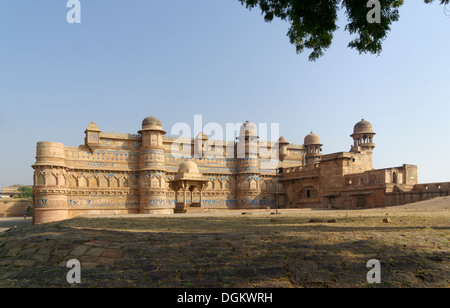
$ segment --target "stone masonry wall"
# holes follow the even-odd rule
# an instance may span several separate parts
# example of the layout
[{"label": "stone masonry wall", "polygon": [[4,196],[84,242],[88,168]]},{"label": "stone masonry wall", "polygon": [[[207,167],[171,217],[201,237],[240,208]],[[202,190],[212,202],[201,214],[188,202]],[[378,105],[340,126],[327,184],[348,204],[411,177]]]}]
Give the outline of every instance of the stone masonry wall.
[{"label": "stone masonry wall", "polygon": [[23,210],[24,212],[29,204],[29,201],[24,199],[9,199],[7,200],[0,200],[0,217],[18,217],[23,216]]}]

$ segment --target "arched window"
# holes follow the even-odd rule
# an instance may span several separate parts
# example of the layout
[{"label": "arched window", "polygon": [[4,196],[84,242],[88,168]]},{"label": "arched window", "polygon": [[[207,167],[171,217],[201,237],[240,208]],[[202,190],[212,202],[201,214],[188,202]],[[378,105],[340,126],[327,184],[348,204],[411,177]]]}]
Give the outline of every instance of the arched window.
[{"label": "arched window", "polygon": [[48,175],[46,185],[49,186],[57,186],[57,182],[58,180],[56,175],[52,173]]},{"label": "arched window", "polygon": [[109,184],[107,178],[103,175],[102,174],[99,178],[99,187],[105,188],[109,187]]},{"label": "arched window", "polygon": [[42,174],[38,174],[37,177],[36,181],[38,186],[46,185],[45,184],[45,178]]},{"label": "arched window", "polygon": [[398,183],[398,179],[397,172],[393,172],[393,183],[396,184]]},{"label": "arched window", "polygon": [[76,175],[71,175],[69,179],[69,187],[78,187],[78,179],[74,176]]},{"label": "arched window", "polygon": [[78,182],[78,186],[81,187],[85,188],[88,187],[88,181],[86,177],[84,176],[82,176],[79,180]]}]

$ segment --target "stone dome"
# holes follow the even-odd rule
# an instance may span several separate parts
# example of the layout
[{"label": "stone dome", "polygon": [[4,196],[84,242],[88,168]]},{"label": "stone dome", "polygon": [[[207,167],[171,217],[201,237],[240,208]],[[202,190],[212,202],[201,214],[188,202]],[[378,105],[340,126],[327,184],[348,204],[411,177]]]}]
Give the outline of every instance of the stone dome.
[{"label": "stone dome", "polygon": [[289,144],[289,142],[284,138],[286,137],[281,136],[278,141],[279,144],[281,145],[285,144]]},{"label": "stone dome", "polygon": [[198,167],[196,163],[192,161],[186,161],[184,162],[183,162],[179,165],[178,172],[191,173],[199,173]]},{"label": "stone dome", "polygon": [[163,132],[161,121],[157,118],[153,116],[152,116],[145,118],[142,123],[142,130],[139,132],[146,130],[154,130],[161,131],[165,134],[164,130]]},{"label": "stone dome", "polygon": [[354,134],[370,133],[374,133],[373,130],[372,124],[369,122],[362,119],[361,121],[357,123],[354,127]]},{"label": "stone dome", "polygon": [[304,145],[321,145],[320,137],[312,132],[310,134],[305,137],[304,141]]},{"label": "stone dome", "polygon": [[201,174],[196,163],[192,161],[185,161],[181,163],[180,163],[177,174],[175,178],[178,179],[196,179],[201,178]]},{"label": "stone dome", "polygon": [[142,128],[145,129],[152,127],[157,127],[157,126],[162,128],[162,126],[161,121],[157,118],[153,116],[151,116],[146,118],[145,118],[142,123]]},{"label": "stone dome", "polygon": [[242,124],[240,128],[240,132],[239,137],[249,136],[252,137],[257,137],[257,129],[255,124],[251,122],[247,121],[246,122]]}]

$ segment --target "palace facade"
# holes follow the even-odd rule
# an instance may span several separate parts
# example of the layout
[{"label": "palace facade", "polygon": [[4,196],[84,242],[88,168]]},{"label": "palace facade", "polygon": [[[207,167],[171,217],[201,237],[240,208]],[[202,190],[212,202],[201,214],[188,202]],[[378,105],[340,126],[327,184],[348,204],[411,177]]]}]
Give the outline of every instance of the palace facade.
[{"label": "palace facade", "polygon": [[54,142],[41,142],[37,143],[36,162],[33,166],[34,172],[34,209],[33,218],[35,224],[63,220],[82,215],[141,214],[169,214],[195,211],[274,208],[363,208],[402,204],[449,194],[450,183],[417,184],[417,166],[405,165],[400,167],[374,170],[372,164],[375,133],[370,123],[364,120],[357,123],[351,136],[355,142],[350,151],[323,155],[320,137],[313,133],[306,136],[303,145],[291,144],[282,137],[274,143],[259,140],[255,125],[247,121],[241,127],[236,141],[224,141],[210,140],[201,132],[196,138],[184,139],[165,136],[161,121],[154,117],[147,117],[142,123],[142,129],[136,134],[105,133],[100,130],[95,123],[91,123],[85,131],[85,144],[78,147],[70,147]]}]

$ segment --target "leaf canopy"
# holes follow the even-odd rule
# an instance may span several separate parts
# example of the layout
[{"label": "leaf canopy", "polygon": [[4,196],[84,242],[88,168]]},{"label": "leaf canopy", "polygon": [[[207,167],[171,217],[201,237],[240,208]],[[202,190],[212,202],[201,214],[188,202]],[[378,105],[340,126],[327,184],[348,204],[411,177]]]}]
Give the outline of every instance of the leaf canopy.
[{"label": "leaf canopy", "polygon": [[[331,46],[333,35],[337,28],[337,14],[340,9],[345,10],[348,22],[344,29],[357,37],[348,43],[348,47],[355,49],[361,53],[381,54],[382,48],[382,42],[386,37],[391,28],[392,23],[399,20],[399,7],[403,5],[404,0],[284,0],[239,0],[242,5],[249,9],[259,7],[266,22],[270,22],[275,18],[287,21],[290,25],[287,35],[291,44],[295,45],[297,53],[302,53],[306,49],[312,50],[309,56],[309,61],[314,61],[323,55],[325,50]],[[373,6],[368,2],[378,2],[380,6],[380,22],[369,23],[367,16]],[[447,5],[450,0],[437,0],[442,5]],[[428,4],[435,0],[423,0]]]}]

